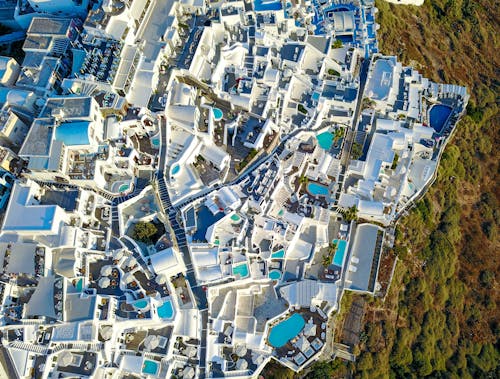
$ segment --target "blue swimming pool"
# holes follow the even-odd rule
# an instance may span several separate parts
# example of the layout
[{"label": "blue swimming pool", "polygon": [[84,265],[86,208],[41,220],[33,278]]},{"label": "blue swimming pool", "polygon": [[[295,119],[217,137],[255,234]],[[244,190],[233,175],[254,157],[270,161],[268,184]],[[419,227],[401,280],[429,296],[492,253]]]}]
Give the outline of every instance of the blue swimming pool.
[{"label": "blue swimming pool", "polygon": [[206,242],[206,233],[208,228],[215,223],[225,216],[224,212],[220,211],[215,214],[212,213],[209,208],[203,205],[196,212],[196,222],[197,228],[195,233],[193,236],[193,241],[199,241]]},{"label": "blue swimming pool", "polygon": [[285,250],[283,249],[281,249],[277,251],[272,253],[271,256],[271,258],[276,259],[283,259],[285,255]]},{"label": "blue swimming pool", "polygon": [[342,265],[347,245],[347,241],[345,240],[336,240],[336,239],[332,241],[337,245],[337,246],[335,254],[334,253],[333,264],[342,267]]},{"label": "blue swimming pool", "polygon": [[75,287],[78,292],[81,292],[83,288],[83,279],[80,278],[76,283]]},{"label": "blue swimming pool", "polygon": [[68,122],[62,123],[56,128],[55,133],[55,138],[57,141],[61,141],[67,146],[87,145],[90,143],[88,130],[89,128],[90,122],[87,121],[83,122]]},{"label": "blue swimming pool", "polygon": [[429,112],[429,122],[431,127],[438,133],[440,133],[445,125],[452,111],[451,107],[441,104],[437,104],[432,106]]},{"label": "blue swimming pool", "polygon": [[165,301],[161,306],[157,308],[157,312],[159,317],[163,319],[168,319],[172,318],[173,314],[173,309],[172,305],[170,301]]},{"label": "blue swimming pool", "polygon": [[127,191],[130,187],[129,188],[129,184],[125,184],[127,183],[120,185],[119,190],[119,192],[123,192]]},{"label": "blue swimming pool", "polygon": [[147,307],[148,305],[148,301],[144,300],[139,300],[134,303],[134,305],[137,309],[138,308],[142,309]]},{"label": "blue swimming pool", "polygon": [[212,110],[215,121],[218,121],[222,119],[223,115],[223,113],[221,109],[217,108],[213,108]]},{"label": "blue swimming pool", "polygon": [[307,185],[308,192],[313,195],[316,196],[326,196],[329,194],[329,190],[327,186],[321,185],[317,183],[312,182]]},{"label": "blue swimming pool", "polygon": [[179,164],[175,164],[172,168],[171,170],[171,174],[174,175],[175,175],[180,171],[180,167]]},{"label": "blue swimming pool", "polygon": [[278,348],[283,346],[289,341],[297,336],[303,328],[305,324],[304,318],[298,313],[294,313],[294,314],[285,320],[279,323],[272,328],[269,335],[269,342],[273,347]]},{"label": "blue swimming pool", "polygon": [[332,133],[328,132],[324,132],[316,136],[319,146],[325,150],[329,150],[333,144],[334,136]]},{"label": "blue swimming pool", "polygon": [[311,97],[312,97],[313,100],[318,101],[320,97],[320,93],[318,92],[314,92]]},{"label": "blue swimming pool", "polygon": [[281,1],[271,0],[254,0],[254,9],[256,12],[269,11],[274,11],[281,10],[282,6]]},{"label": "blue swimming pool", "polygon": [[152,139],[151,142],[153,146],[158,147],[160,144],[160,140],[158,139]]},{"label": "blue swimming pool", "polygon": [[142,373],[152,375],[156,375],[158,372],[159,366],[158,362],[157,362],[150,360],[145,359],[143,362],[142,371]]},{"label": "blue swimming pool", "polygon": [[240,278],[246,278],[249,274],[248,268],[248,264],[246,263],[241,263],[243,264],[234,265],[233,268],[233,275],[239,275]]},{"label": "blue swimming pool", "polygon": [[271,270],[268,275],[269,278],[273,280],[279,280],[281,277],[281,272],[278,270]]}]

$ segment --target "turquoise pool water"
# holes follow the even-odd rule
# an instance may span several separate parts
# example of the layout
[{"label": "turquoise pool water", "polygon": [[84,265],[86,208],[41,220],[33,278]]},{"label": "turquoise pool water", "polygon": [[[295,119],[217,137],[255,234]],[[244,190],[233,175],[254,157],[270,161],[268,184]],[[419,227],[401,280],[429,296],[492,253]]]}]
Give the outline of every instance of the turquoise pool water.
[{"label": "turquoise pool water", "polygon": [[285,253],[284,249],[281,249],[277,251],[272,253],[271,256],[271,258],[279,259],[283,259],[285,255]]},{"label": "turquoise pool water", "polygon": [[343,240],[336,240],[336,239],[332,241],[337,245],[337,247],[336,252],[335,252],[333,260],[333,264],[342,267],[342,265],[347,245],[347,241]]},{"label": "turquoise pool water", "polygon": [[281,1],[267,0],[254,0],[254,9],[256,12],[267,11],[274,11],[281,10],[282,6]]},{"label": "turquoise pool water", "polygon": [[284,212],[283,208],[282,210],[281,208],[278,212],[278,216],[283,216]]},{"label": "turquoise pool water", "polygon": [[223,116],[223,111],[218,108],[212,108],[213,114],[215,121],[217,121],[221,120]]},{"label": "turquoise pool water", "polygon": [[320,97],[320,93],[318,92],[314,92],[311,97],[312,97],[313,100],[318,101]]},{"label": "turquoise pool water", "polygon": [[232,216],[230,217],[232,221],[236,221],[234,222],[240,221],[240,216],[236,214],[232,214],[234,215],[230,215]]},{"label": "turquoise pool water", "polygon": [[172,318],[173,314],[173,309],[172,305],[170,301],[165,301],[161,306],[157,308],[158,317],[166,319]]},{"label": "turquoise pool water", "polygon": [[159,363],[151,360],[146,360],[146,358],[143,362],[142,371],[142,373],[146,374],[155,375],[157,374],[159,367]]},{"label": "turquoise pool water", "polygon": [[307,185],[307,188],[310,194],[317,196],[327,196],[329,192],[328,187],[312,182]]},{"label": "turquoise pool water", "polygon": [[271,329],[269,336],[269,342],[273,347],[278,348],[283,346],[289,341],[297,336],[303,328],[305,324],[304,318],[298,313],[294,313],[294,314],[285,320],[279,323]]},{"label": "turquoise pool water", "polygon": [[453,109],[448,106],[440,104],[437,104],[432,106],[429,112],[429,121],[430,125],[437,133],[441,132]]},{"label": "turquoise pool water", "polygon": [[79,279],[76,284],[76,286],[75,286],[77,291],[80,292],[82,291],[83,287],[83,279]]},{"label": "turquoise pool water", "polygon": [[128,184],[122,184],[121,186],[120,184],[119,191],[120,192],[124,192],[128,190],[130,188]]},{"label": "turquoise pool water", "polygon": [[56,128],[55,133],[55,139],[63,142],[66,146],[89,145],[89,135],[88,131],[90,122],[65,122],[67,123],[62,123]]},{"label": "turquoise pool water", "polygon": [[242,278],[246,278],[249,274],[248,269],[248,265],[247,263],[243,263],[235,266],[233,266],[233,274],[235,275],[239,275],[241,279]]},{"label": "turquoise pool water", "polygon": [[158,139],[152,139],[151,142],[153,146],[158,147],[160,144],[160,140]]},{"label": "turquoise pool water", "polygon": [[325,150],[329,150],[333,144],[334,136],[332,133],[328,132],[324,132],[316,136],[319,146]]},{"label": "turquoise pool water", "polygon": [[136,307],[142,309],[147,307],[148,303],[148,301],[144,300],[139,300],[134,303],[135,308]]},{"label": "turquoise pool water", "polygon": [[172,175],[176,175],[180,170],[180,166],[177,164],[175,164],[172,168],[171,173]]},{"label": "turquoise pool water", "polygon": [[271,270],[268,275],[269,278],[273,280],[279,280],[281,277],[281,272],[278,270]]}]

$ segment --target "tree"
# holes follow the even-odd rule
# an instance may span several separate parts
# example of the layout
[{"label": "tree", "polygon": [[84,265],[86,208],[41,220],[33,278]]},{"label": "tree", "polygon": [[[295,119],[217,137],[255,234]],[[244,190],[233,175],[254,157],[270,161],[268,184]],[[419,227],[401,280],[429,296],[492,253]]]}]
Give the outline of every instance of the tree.
[{"label": "tree", "polygon": [[356,206],[355,205],[351,207],[350,207],[342,212],[344,220],[348,222],[352,221],[356,219],[357,219],[357,214],[358,210]]},{"label": "tree", "polygon": [[132,234],[132,238],[140,242],[149,243],[153,242],[153,237],[158,231],[156,225],[151,222],[139,222],[135,224]]},{"label": "tree", "polygon": [[359,159],[361,156],[363,152],[362,147],[361,145],[357,143],[353,143],[351,149],[351,158],[354,159]]},{"label": "tree", "polygon": [[322,256],[322,266],[326,268],[327,267],[330,265],[331,260],[331,256],[326,254],[325,254],[323,255]]},{"label": "tree", "polygon": [[332,47],[332,48],[337,49],[337,48],[341,48],[343,45],[342,41],[338,39],[337,39],[333,42]]}]

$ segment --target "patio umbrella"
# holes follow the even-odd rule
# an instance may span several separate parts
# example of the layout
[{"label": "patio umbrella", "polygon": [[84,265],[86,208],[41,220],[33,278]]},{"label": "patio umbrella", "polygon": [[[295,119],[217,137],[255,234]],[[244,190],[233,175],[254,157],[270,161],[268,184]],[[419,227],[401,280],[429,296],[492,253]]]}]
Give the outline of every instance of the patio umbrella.
[{"label": "patio umbrella", "polygon": [[237,345],[235,351],[236,355],[240,357],[244,357],[245,356],[247,352],[247,348],[243,345]]},{"label": "patio umbrella", "polygon": [[90,371],[93,367],[93,363],[89,361],[86,361],[84,365],[84,367],[86,371]]},{"label": "patio umbrella", "polygon": [[193,358],[197,355],[197,348],[193,346],[188,346],[186,349],[186,353],[188,357]]},{"label": "patio umbrella", "polygon": [[309,343],[305,337],[303,336],[301,336],[297,342],[296,341],[295,345],[299,350],[304,351],[308,349],[309,347]]},{"label": "patio umbrella", "polygon": [[260,365],[264,361],[264,357],[261,355],[257,353],[252,353],[252,362],[256,365]]},{"label": "patio umbrella", "polygon": [[104,276],[108,276],[111,275],[112,271],[112,266],[108,265],[104,266],[103,266],[100,271],[100,275],[104,277]]},{"label": "patio umbrella", "polygon": [[113,330],[112,326],[108,325],[104,325],[106,326],[102,326],[100,332],[101,336],[104,340],[108,340],[111,339],[113,331]]},{"label": "patio umbrella", "polygon": [[240,370],[246,370],[248,367],[248,363],[245,359],[241,359],[241,358],[237,360],[236,365],[237,369]]},{"label": "patio umbrella", "polygon": [[189,366],[190,367],[185,367],[183,370],[183,375],[182,373],[183,378],[185,378],[190,379],[194,377],[195,371],[193,367]]},{"label": "patio umbrella", "polygon": [[56,280],[55,286],[56,288],[61,289],[63,285],[61,280],[57,281]]},{"label": "patio umbrella", "polygon": [[164,274],[159,274],[156,278],[156,282],[159,284],[165,284],[167,281],[167,276]]},{"label": "patio umbrella", "polygon": [[69,366],[73,361],[73,354],[69,351],[65,350],[59,355],[58,360],[57,359],[59,365],[64,367],[65,366]]},{"label": "patio umbrella", "polygon": [[132,256],[131,256],[127,258],[127,259],[124,263],[124,265],[130,268],[136,265],[137,264],[137,260]]},{"label": "patio umbrella", "polygon": [[153,350],[159,346],[159,338],[155,335],[148,335],[144,340],[144,345],[147,349],[152,350]]},{"label": "patio umbrella", "polygon": [[306,323],[304,327],[304,335],[309,336],[313,336],[316,334],[316,330],[317,328],[315,324]]},{"label": "patio umbrella", "polygon": [[125,274],[122,279],[126,284],[128,284],[134,281],[135,279],[133,275],[129,272]]},{"label": "patio umbrella", "polygon": [[108,277],[104,277],[100,279],[98,283],[100,288],[108,288],[110,285],[110,279]]},{"label": "patio umbrella", "polygon": [[121,250],[114,250],[113,253],[113,258],[117,260],[118,260],[122,258],[124,253],[123,254],[123,250],[119,249]]}]

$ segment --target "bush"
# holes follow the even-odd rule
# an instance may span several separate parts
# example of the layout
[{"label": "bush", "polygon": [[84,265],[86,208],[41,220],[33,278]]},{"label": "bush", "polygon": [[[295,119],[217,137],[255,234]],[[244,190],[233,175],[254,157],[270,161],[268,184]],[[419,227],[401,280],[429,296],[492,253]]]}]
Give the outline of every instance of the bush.
[{"label": "bush", "polygon": [[132,238],[138,241],[145,243],[150,243],[154,242],[153,238],[158,231],[158,229],[154,223],[150,222],[138,222],[134,227],[132,234]]}]

